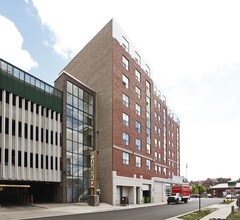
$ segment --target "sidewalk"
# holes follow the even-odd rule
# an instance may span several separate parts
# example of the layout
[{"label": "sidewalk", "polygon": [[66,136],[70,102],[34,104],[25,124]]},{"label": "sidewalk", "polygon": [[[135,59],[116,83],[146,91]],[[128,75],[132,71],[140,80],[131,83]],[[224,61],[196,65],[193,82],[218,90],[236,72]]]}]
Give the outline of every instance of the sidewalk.
[{"label": "sidewalk", "polygon": [[[217,204],[213,205],[203,208],[204,209],[209,208],[213,208],[217,209],[217,210],[208,215],[201,219],[202,220],[219,219],[226,219],[229,215],[231,212],[231,208],[233,205],[236,209],[237,208],[235,201],[234,202],[226,205],[227,204]],[[178,216],[175,217],[167,219],[168,220],[179,220],[181,219],[177,218]],[[178,215],[181,216],[185,214],[180,214],[182,215]]]},{"label": "sidewalk", "polygon": [[[19,206],[7,208],[4,207],[0,208],[0,220],[13,220],[28,219],[32,219],[42,217],[47,217],[67,215],[76,214],[86,213],[101,212],[137,208],[151,206],[167,204],[165,203],[153,203],[138,205],[118,206],[114,206],[101,202],[99,206],[90,206],[85,203],[78,203],[76,204],[38,204],[33,206],[19,207]],[[210,206],[208,208],[216,208],[217,210],[209,215],[203,218],[202,220],[208,220],[212,218],[218,218],[225,219],[230,214],[232,205],[235,205],[235,202],[228,205],[224,205],[218,204]],[[176,217],[170,218],[166,220],[180,220]]]}]

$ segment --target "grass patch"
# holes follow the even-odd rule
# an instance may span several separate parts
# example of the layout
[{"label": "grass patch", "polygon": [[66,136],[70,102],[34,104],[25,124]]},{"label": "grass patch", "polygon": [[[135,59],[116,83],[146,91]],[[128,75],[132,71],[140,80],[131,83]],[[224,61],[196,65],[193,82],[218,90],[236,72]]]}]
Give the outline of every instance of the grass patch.
[{"label": "grass patch", "polygon": [[208,215],[217,209],[204,209],[201,211],[196,211],[182,216],[178,217],[179,219],[190,220],[198,220]]},{"label": "grass patch", "polygon": [[[234,219],[236,220],[240,220],[240,211],[235,211],[234,214]],[[232,218],[231,217],[231,213],[227,218],[227,220],[231,220]]]},{"label": "grass patch", "polygon": [[235,201],[233,200],[223,200],[223,202],[219,204],[229,204]]}]

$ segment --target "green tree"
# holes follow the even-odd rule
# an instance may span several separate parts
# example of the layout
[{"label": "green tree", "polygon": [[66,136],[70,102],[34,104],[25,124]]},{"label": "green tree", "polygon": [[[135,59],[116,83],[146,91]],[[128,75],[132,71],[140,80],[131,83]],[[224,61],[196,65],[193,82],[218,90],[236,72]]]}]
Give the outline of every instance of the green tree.
[{"label": "green tree", "polygon": [[192,193],[195,194],[199,194],[199,195],[203,193],[204,192],[206,192],[206,187],[201,185],[200,186],[197,182],[193,184],[192,189]]}]

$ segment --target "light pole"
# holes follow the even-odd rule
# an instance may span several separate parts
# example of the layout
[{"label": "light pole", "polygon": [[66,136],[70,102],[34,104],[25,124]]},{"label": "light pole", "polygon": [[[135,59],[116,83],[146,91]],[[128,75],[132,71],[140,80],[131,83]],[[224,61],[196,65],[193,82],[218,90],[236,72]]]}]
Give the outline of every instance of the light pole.
[{"label": "light pole", "polygon": [[199,212],[201,212],[201,198],[200,189],[200,185],[198,185],[199,199]]}]

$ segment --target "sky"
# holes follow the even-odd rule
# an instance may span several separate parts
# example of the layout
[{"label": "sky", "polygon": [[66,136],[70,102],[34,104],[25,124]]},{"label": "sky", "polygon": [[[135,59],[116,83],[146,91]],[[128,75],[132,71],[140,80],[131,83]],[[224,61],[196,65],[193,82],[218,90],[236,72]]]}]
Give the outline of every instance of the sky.
[{"label": "sky", "polygon": [[52,85],[58,74],[65,66],[101,29],[109,21],[114,18],[150,65],[152,73],[152,78],[165,94],[167,98],[167,104],[180,118],[181,175],[186,177],[190,180],[201,180],[220,177],[236,179],[240,177],[239,165],[240,157],[240,131],[240,34],[240,1],[223,0],[164,0],[115,0],[90,0],[86,1],[72,0],[0,0],[0,57]]}]

